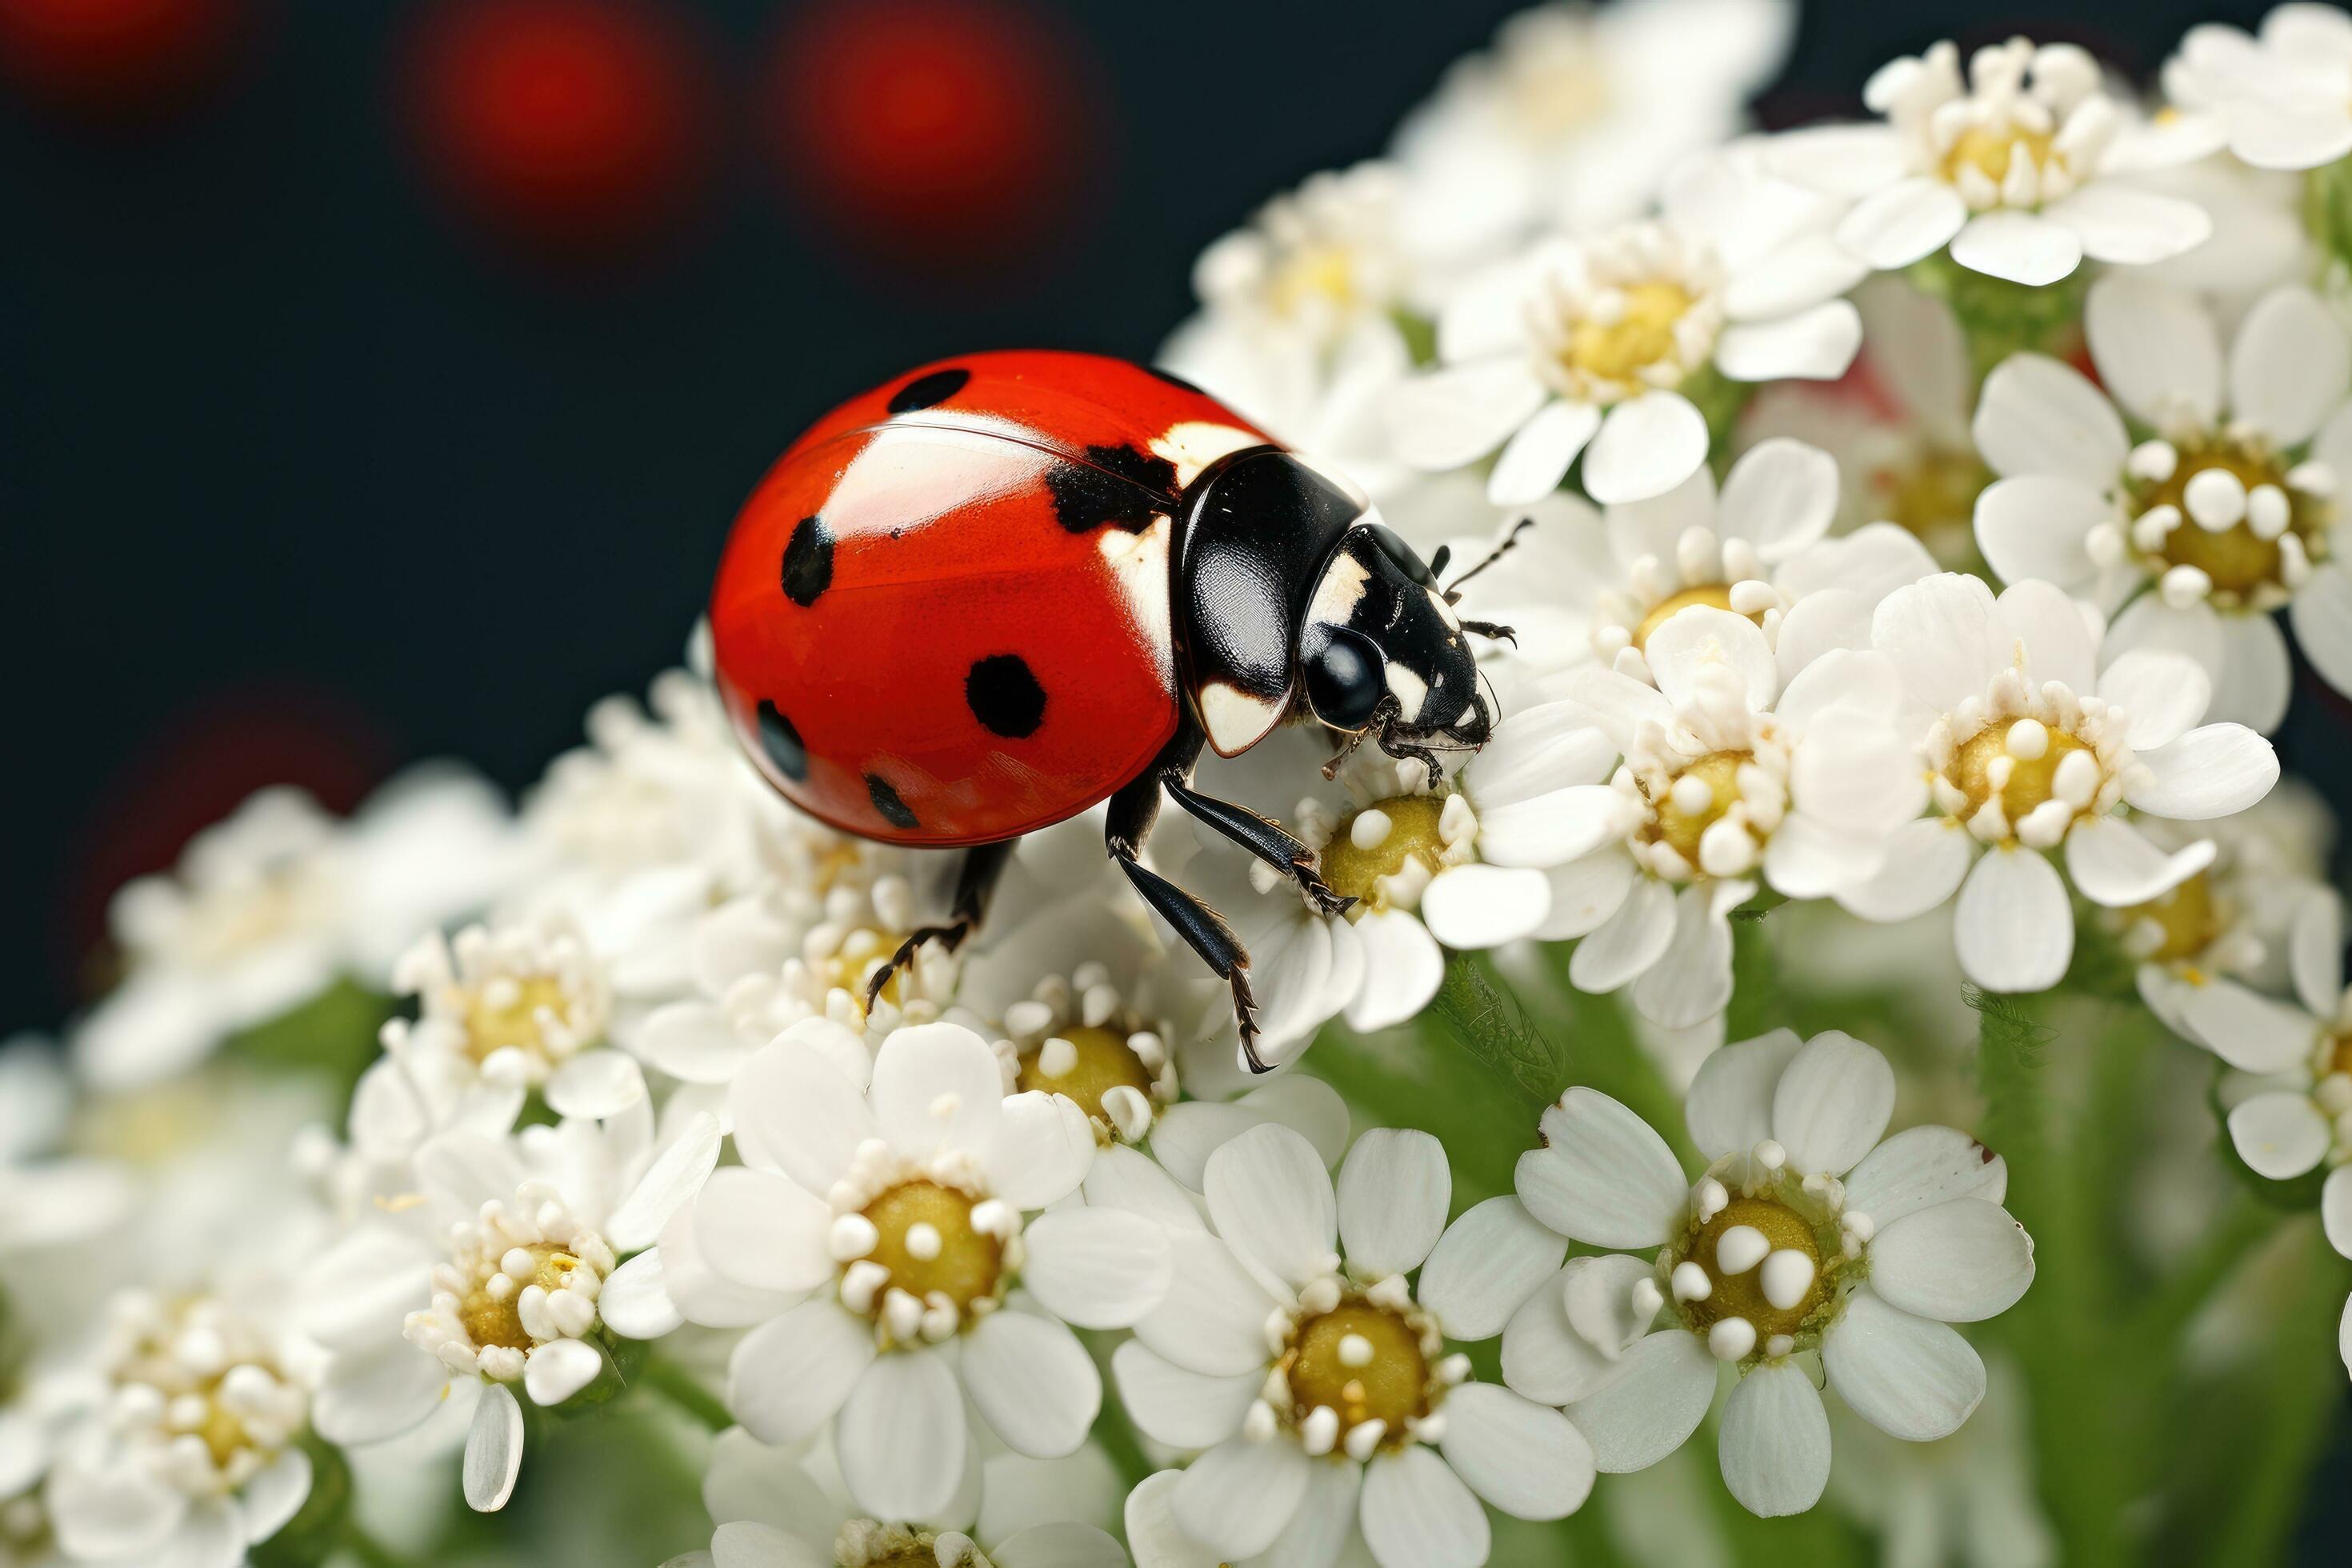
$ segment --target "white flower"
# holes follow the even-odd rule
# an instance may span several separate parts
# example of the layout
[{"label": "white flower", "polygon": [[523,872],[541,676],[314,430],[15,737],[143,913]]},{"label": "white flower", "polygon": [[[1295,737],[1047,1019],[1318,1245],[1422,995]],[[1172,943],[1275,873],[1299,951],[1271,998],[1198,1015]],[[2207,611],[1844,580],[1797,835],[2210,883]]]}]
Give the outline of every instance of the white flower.
[{"label": "white flower", "polygon": [[55,1254],[100,1237],[126,1218],[137,1195],[129,1172],[113,1161],[67,1152],[60,1149],[72,1105],[72,1083],[50,1043],[29,1035],[0,1040],[0,1268],[6,1270],[11,1313],[22,1312],[27,1289],[51,1283],[64,1261]]},{"label": "white flower", "polygon": [[2012,40],[1976,51],[1963,79],[1958,51],[1948,40],[1881,68],[1864,87],[1864,104],[1885,118],[1881,124],[1830,126],[1776,138],[1771,162],[1779,174],[1857,203],[1837,226],[1840,242],[1874,268],[1898,269],[1948,247],[1960,267],[2025,285],[2049,285],[2074,273],[2084,257],[2115,264],[2147,264],[2183,254],[2210,237],[2211,221],[2195,203],[2136,187],[2119,175],[2203,155],[2210,141],[2136,135],[2126,109],[2104,89],[2097,63],[2079,47]]},{"label": "white flower", "polygon": [[1123,1327],[1158,1306],[1171,1281],[1168,1249],[1158,1229],[1076,1206],[1025,1219],[1075,1192],[1097,1153],[1093,1126],[1069,1099],[1034,1092],[1007,1093],[1003,1063],[975,1033],[950,1023],[899,1028],[881,1044],[866,1083],[864,1042],[825,1020],[798,1025],[744,1065],[728,1096],[740,1166],[722,1169],[664,1236],[657,1256],[672,1298],[688,1319],[717,1326],[755,1325],[732,1353],[729,1404],[748,1431],[766,1443],[794,1443],[830,1427],[849,1494],[873,1517],[893,1521],[934,1520],[946,1510],[974,1460],[966,1401],[998,1440],[1034,1458],[1066,1456],[1083,1443],[1100,1404],[1099,1376],[1070,1327]]},{"label": "white flower", "polygon": [[97,1361],[109,1386],[101,1403],[60,1439],[42,1497],[59,1547],[72,1559],[94,1562],[238,1563],[247,1547],[270,1539],[299,1511],[311,1487],[311,1461],[297,1441],[306,1430],[311,1398],[304,1372],[295,1364],[300,1349],[247,1303],[207,1294],[173,1302],[143,1290],[128,1290],[111,1303]]},{"label": "white flower", "polygon": [[1897,835],[1878,877],[1836,894],[1841,904],[1869,920],[1897,921],[1936,907],[1960,889],[1954,940],[1964,973],[1994,991],[2040,991],[2058,983],[2073,954],[2074,920],[2064,883],[2043,853],[2063,845],[2074,886],[2095,904],[2125,909],[2157,898],[2211,861],[2210,840],[2168,857],[2115,813],[2121,805],[2173,819],[2201,820],[2242,810],[2265,795],[2277,779],[2278,761],[2269,743],[2240,724],[2199,724],[2210,691],[2201,669],[2183,655],[2139,648],[2099,669],[2101,632],[2095,615],[2049,583],[2029,579],[1995,597],[1977,578],[1944,574],[1890,594],[1874,618],[1873,644],[1899,668],[1905,694],[1903,733],[1920,748],[1939,814],[1909,824]]},{"label": "white flower", "polygon": [[[2142,647],[2170,648],[2194,656],[2213,679],[2211,715],[2269,732],[2284,718],[2292,688],[2289,652],[2269,612],[2287,606],[2308,658],[2338,688],[2352,689],[2352,543],[2339,514],[2338,474],[2352,475],[2352,340],[2317,294],[2297,284],[2272,290],[2248,312],[2225,356],[2212,318],[2193,298],[2141,278],[2108,278],[2092,289],[2084,318],[2092,357],[2113,404],[2074,369],[2041,356],[2015,356],[1989,377],[1975,424],[1979,447],[2001,479],[1978,500],[1976,534],[1990,564],[2007,581],[2042,577],[2116,614],[2106,657]],[[2133,426],[2150,437],[2133,446]]]},{"label": "white flower", "polygon": [[1747,100],[1773,78],[1788,50],[1795,8],[1780,0],[1622,0],[1605,6],[1542,4],[1504,22],[1489,52],[1463,58],[1449,68],[1437,92],[1398,128],[1392,153],[1406,172],[1407,213],[1417,240],[1433,251],[1460,258],[1486,253],[1546,226],[1582,234],[1640,216],[1679,159],[1727,138],[1743,121]]},{"label": "white flower", "polygon": [[400,776],[378,791],[349,823],[338,823],[299,791],[274,787],[255,794],[228,818],[192,838],[173,873],[137,879],[117,893],[110,913],[114,937],[130,961],[130,976],[79,1026],[72,1043],[78,1067],[95,1086],[116,1090],[152,1082],[192,1067],[228,1037],[291,1010],[347,973],[377,987],[419,931],[489,901],[516,867],[509,818],[494,789],[471,773],[428,766]]},{"label": "white flower", "polygon": [[1038,1461],[1007,1452],[970,1467],[964,1486],[946,1517],[908,1524],[868,1519],[846,1491],[835,1453],[822,1438],[783,1447],[766,1446],[739,1427],[718,1436],[704,1478],[704,1500],[717,1527],[712,1544],[714,1557],[732,1568],[811,1568],[814,1564],[870,1568],[919,1563],[927,1568],[1127,1568],[1128,1555],[1099,1526],[1115,1519],[1119,1501],[1117,1472],[1091,1443],[1066,1458]]},{"label": "white flower", "polygon": [[1469,1568],[1486,1560],[1490,1535],[1480,1499],[1518,1518],[1559,1519],[1580,1507],[1592,1481],[1588,1447],[1570,1422],[1504,1389],[1472,1382],[1467,1356],[1447,1353],[1444,1342],[1490,1338],[1532,1283],[1556,1268],[1566,1248],[1507,1197],[1487,1201],[1444,1226],[1452,1183],[1443,1147],[1423,1131],[1375,1130],[1359,1138],[1334,1185],[1315,1149],[1288,1128],[1263,1125],[1232,1139],[1209,1158],[1204,1178],[1210,1231],[1188,1205],[1137,1204],[1163,1223],[1178,1259],[1176,1289],[1112,1359],[1123,1403],[1146,1436],[1195,1457],[1179,1476],[1148,1482],[1129,1505],[1130,1543],[1148,1568],[1181,1561],[1186,1538],[1224,1562],[1255,1558],[1294,1568],[1329,1568],[1355,1535],[1382,1568]]},{"label": "white flower", "polygon": [[1440,315],[1437,349],[1443,367],[1401,384],[1386,398],[1391,437],[1400,456],[1414,467],[1439,472],[1475,462],[1502,447],[1487,480],[1496,505],[1522,506],[1555,489],[1581,453],[1583,489],[1601,502],[1636,500],[1673,489],[1706,459],[1708,418],[1686,395],[1717,375],[1736,382],[1836,377],[1850,364],[1862,336],[1858,315],[1840,296],[1864,274],[1827,237],[1832,204],[1755,170],[1754,160],[1726,153],[1686,169],[1665,192],[1658,218],[1588,237],[1550,239],[1463,284]]},{"label": "white flower", "polygon": [[1205,311],[1259,329],[1295,331],[1327,351],[1366,320],[1382,318],[1409,299],[1413,268],[1401,244],[1396,170],[1380,162],[1366,162],[1343,170],[1318,173],[1259,208],[1248,226],[1220,237],[1201,255],[1193,268],[1193,286]]},{"label": "white flower", "polygon": [[1830,452],[1844,481],[1833,532],[1848,533],[1874,521],[1892,521],[1915,535],[1939,564],[1958,569],[1975,559],[1969,518],[1978,493],[1990,479],[1969,433],[1977,384],[1966,334],[1949,304],[1893,275],[1864,279],[1853,295],[1864,324],[1864,346],[1853,372],[1833,384],[1786,382],[1763,388],[1742,413],[1739,432],[1748,443],[1790,437]]},{"label": "white flower", "polygon": [[2161,74],[2166,94],[2182,108],[2219,115],[2231,153],[2258,168],[2306,171],[2352,153],[2352,19],[2332,5],[2288,3],[2269,12],[2256,37],[2224,23],[2206,23],[2191,28]]},{"label": "white flower", "polygon": [[[661,1133],[635,1066],[619,1058],[635,1091],[601,1122],[576,1117],[502,1138],[463,1128],[439,1132],[416,1152],[407,1188],[381,1195],[373,1215],[312,1259],[305,1284],[305,1330],[331,1353],[314,1412],[320,1433],[341,1445],[380,1441],[418,1426],[459,1385],[478,1394],[463,1472],[467,1502],[484,1512],[503,1508],[522,1462],[524,1419],[510,1385],[520,1383],[535,1405],[560,1405],[606,1373],[608,1335],[654,1339],[677,1326],[655,1254],[643,1252],[709,1173],[719,1149],[717,1119],[683,1103]],[[619,1259],[635,1251],[628,1274]]]},{"label": "white flower", "polygon": [[2294,932],[2289,957],[2295,1003],[2284,1002],[2220,981],[2184,1005],[2185,1032],[2234,1068],[2221,1085],[2231,1142],[2249,1168],[2269,1180],[2290,1180],[2319,1167],[2352,1164],[2352,993],[2346,990],[2342,962],[2343,926],[2340,907],[2331,891],[2311,900]]},{"label": "white flower", "polygon": [[1503,1336],[1505,1380],[1530,1398],[1567,1406],[1606,1473],[1642,1469],[1681,1446],[1714,1404],[1719,1363],[1740,1373],[1723,1412],[1718,1447],[1724,1481],[1744,1507],[1767,1517],[1806,1510],[1818,1500],[1830,1474],[1831,1434],[1817,1384],[1822,1377],[1853,1412],[1893,1436],[1921,1442],[1957,1431],[1984,1394],[1983,1363],[1948,1323],[1990,1319],[2015,1302],[2033,1279],[2032,1242],[2003,1208],[2005,1163],[1963,1132],[1928,1125],[1881,1140],[1895,1104],[1895,1074],[1874,1048],[1835,1031],[1804,1041],[1787,1029],[1717,1052],[1700,1069],[1685,1105],[1693,1141],[1712,1163],[1693,1184],[1661,1135],[1611,1097],[1573,1088],[1541,1120],[1545,1147],[1521,1156],[1516,1185],[1529,1212],[1545,1225],[1591,1247],[1638,1250],[1576,1259],[1516,1312]]},{"label": "white flower", "polygon": [[1599,730],[1601,745],[1580,735],[1572,764],[1566,752],[1547,765],[1557,790],[1541,805],[1554,892],[1550,938],[1583,937],[1570,965],[1570,981],[1584,991],[1612,992],[1631,984],[1634,1005],[1654,1022],[1677,1028],[1699,1025],[1722,1009],[1732,993],[1730,911],[1768,884],[1788,898],[1818,898],[1864,884],[1881,871],[1901,830],[1926,801],[1915,760],[1895,733],[1897,690],[1893,670],[1875,656],[1832,650],[1784,676],[1762,631],[1748,617],[1698,604],[1677,612],[1648,636],[1644,658],[1656,687],[1590,665],[1559,677],[1554,689],[1566,700],[1519,716],[1534,731],[1576,725]]}]

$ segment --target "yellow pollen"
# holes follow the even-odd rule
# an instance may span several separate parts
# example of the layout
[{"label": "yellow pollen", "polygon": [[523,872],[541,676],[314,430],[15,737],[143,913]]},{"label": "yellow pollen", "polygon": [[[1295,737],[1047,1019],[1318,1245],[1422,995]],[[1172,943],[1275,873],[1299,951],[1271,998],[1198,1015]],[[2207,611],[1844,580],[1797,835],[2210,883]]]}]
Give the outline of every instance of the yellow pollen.
[{"label": "yellow pollen", "polygon": [[1995,795],[1990,773],[1997,761],[2005,759],[2010,769],[2000,794],[2004,816],[2012,826],[2052,797],[2054,778],[2060,763],[2069,753],[2087,750],[2085,743],[2068,731],[2053,729],[2047,731],[2047,748],[2039,758],[2024,759],[2010,756],[2005,745],[2010,724],[1995,721],[1960,746],[1948,771],[1948,779],[1969,799],[1971,814]]},{"label": "yellow pollen", "polygon": [[[1682,1302],[1681,1310],[1695,1331],[1703,1333],[1717,1321],[1734,1317],[1745,1319],[1755,1328],[1759,1342],[1774,1334],[1795,1334],[1828,1300],[1835,1266],[1822,1268],[1823,1251],[1813,1226],[1789,1205],[1771,1197],[1740,1196],[1692,1234],[1685,1244],[1682,1258],[1697,1263],[1709,1279],[1712,1292],[1704,1300]],[[1761,1261],[1736,1274],[1725,1274],[1717,1259],[1717,1246],[1725,1232],[1744,1226],[1761,1233],[1770,1252],[1788,1250],[1801,1253],[1814,1264],[1813,1279],[1803,1296],[1790,1308],[1775,1307],[1764,1293]]]},{"label": "yellow pollen", "polygon": [[523,1287],[533,1283],[551,1292],[562,1287],[572,1272],[583,1266],[581,1258],[557,1247],[542,1243],[524,1248],[538,1260],[531,1279],[515,1281],[515,1289],[502,1300],[492,1299],[485,1285],[478,1285],[463,1299],[458,1310],[458,1320],[477,1347],[497,1346],[516,1350],[529,1350],[534,1342],[520,1321],[517,1304]]},{"label": "yellow pollen", "polygon": [[[1350,814],[1340,821],[1330,842],[1320,850],[1320,868],[1326,883],[1340,894],[1359,900],[1358,910],[1371,910],[1384,906],[1378,881],[1401,871],[1410,860],[1419,860],[1433,875],[1444,865],[1445,844],[1439,828],[1444,807],[1443,795],[1409,795],[1384,799]],[[1391,826],[1386,836],[1370,847],[1359,847],[1354,836],[1357,824],[1367,813],[1376,811],[1386,816]]]},{"label": "yellow pollen", "polygon": [[1352,310],[1359,302],[1354,257],[1347,246],[1325,243],[1298,247],[1276,268],[1267,285],[1267,299],[1276,314],[1292,317],[1315,301],[1323,301],[1343,311]]},{"label": "yellow pollen", "polygon": [[[1645,649],[1649,637],[1674,615],[1685,608],[1700,605],[1732,612],[1728,585],[1715,584],[1684,589],[1662,601],[1644,616],[1633,634],[1632,644],[1636,649]],[[1761,625],[1761,615],[1748,617]]]},{"label": "yellow pollen", "polygon": [[1675,361],[1675,326],[1694,302],[1692,295],[1675,282],[1653,280],[1622,286],[1626,308],[1615,321],[1604,324],[1590,318],[1575,323],[1562,360],[1570,369],[1596,378],[1628,384],[1637,381],[1645,368]]},{"label": "yellow pollen", "polygon": [[478,1064],[502,1048],[516,1047],[535,1055],[550,1055],[536,1014],[544,1006],[561,1018],[568,1018],[567,1001],[558,980],[540,974],[515,983],[513,998],[503,1005],[493,1005],[486,999],[483,988],[476,987],[467,994],[464,1014],[467,1053]]},{"label": "yellow pollen", "polygon": [[[1299,1322],[1280,1363],[1292,1394],[1294,1421],[1303,1422],[1317,1407],[1328,1407],[1338,1415],[1342,1434],[1368,1419],[1379,1419],[1388,1427],[1384,1445],[1400,1445],[1408,1439],[1406,1423],[1431,1412],[1431,1372],[1418,1330],[1399,1311],[1357,1298]],[[1358,1338],[1370,1347],[1370,1358],[1351,1365],[1342,1342]]]},{"label": "yellow pollen", "polygon": [[2222,932],[2226,922],[2208,875],[2200,871],[2157,899],[2123,911],[2126,925],[2136,925],[2142,920],[2153,921],[2163,933],[2162,944],[2146,955],[2147,961],[2162,963],[2182,963],[2199,957]]},{"label": "yellow pollen", "polygon": [[[889,960],[906,940],[905,934],[861,929],[852,932],[832,960],[832,984],[848,992],[863,1005],[869,973],[877,963]],[[908,973],[907,965],[895,971],[877,994],[877,1000],[897,1006],[903,1005],[902,982]]]},{"label": "yellow pollen", "polygon": [[1047,1051],[1042,1048],[1023,1058],[1016,1080],[1021,1090],[1038,1090],[1067,1096],[1093,1119],[1108,1121],[1101,1103],[1106,1093],[1123,1085],[1150,1098],[1153,1078],[1127,1042],[1127,1033],[1093,1026],[1076,1026],[1054,1031],[1055,1037],[1067,1041],[1076,1049],[1076,1062],[1060,1077],[1049,1076],[1043,1065]]},{"label": "yellow pollen", "polygon": [[1696,813],[1686,812],[1675,802],[1672,786],[1654,802],[1655,820],[1649,832],[1654,841],[1664,841],[1694,867],[1698,863],[1700,842],[1706,829],[1722,817],[1739,798],[1738,769],[1753,757],[1748,752],[1718,752],[1703,756],[1684,768],[1675,779],[1696,778],[1707,787],[1710,796],[1707,805]]},{"label": "yellow pollen", "polygon": [[[997,1292],[1003,1269],[1000,1239],[974,1229],[971,1219],[974,1200],[959,1191],[919,1178],[888,1188],[862,1211],[879,1237],[866,1260],[888,1270],[888,1282],[876,1291],[877,1303],[894,1287],[922,1300],[938,1291],[951,1300],[960,1310]],[[936,1237],[937,1248],[929,1257],[919,1257],[909,1247],[909,1233],[919,1226],[928,1226]]]},{"label": "yellow pollen", "polygon": [[1948,183],[1957,182],[1965,168],[1973,167],[1998,186],[2008,177],[2013,159],[2021,150],[2039,172],[2046,172],[2054,163],[2063,168],[2063,159],[2055,152],[2053,134],[2012,128],[1999,130],[1976,125],[1963,132],[1946,154],[1941,173]]},{"label": "yellow pollen", "polygon": [[2277,539],[2262,539],[2245,520],[2220,531],[2208,531],[2189,516],[2185,498],[2189,481],[2204,470],[2220,469],[2231,473],[2249,493],[2262,485],[2276,486],[2289,500],[2288,531],[2306,542],[2306,549],[2325,539],[2334,511],[2330,505],[2287,486],[2282,460],[2265,446],[2225,440],[2181,447],[2173,474],[2165,480],[2136,488],[2135,498],[2140,510],[2168,504],[2182,514],[2155,554],[2163,564],[2193,566],[2210,577],[2217,595],[2236,599],[2267,584],[2282,584],[2282,552]]},{"label": "yellow pollen", "polygon": [[204,1441],[215,1467],[226,1469],[240,1449],[256,1446],[242,1418],[226,1408],[207,1391],[205,1417],[195,1434]]}]

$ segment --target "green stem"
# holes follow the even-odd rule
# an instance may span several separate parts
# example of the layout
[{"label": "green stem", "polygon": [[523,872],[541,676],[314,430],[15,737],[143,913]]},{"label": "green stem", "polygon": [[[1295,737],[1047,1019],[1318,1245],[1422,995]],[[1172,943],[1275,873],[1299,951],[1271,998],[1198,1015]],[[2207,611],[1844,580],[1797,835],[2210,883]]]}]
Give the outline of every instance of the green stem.
[{"label": "green stem", "polygon": [[366,1568],[411,1568],[406,1559],[377,1541],[355,1521],[347,1521],[341,1543],[346,1552]]},{"label": "green stem", "polygon": [[2309,1499],[2313,1470],[2332,1432],[2342,1397],[2342,1379],[2335,1373],[2333,1351],[2347,1284],[2343,1264],[2315,1233],[2306,1239],[2299,1274],[2281,1293],[2287,1298],[2277,1332],[2271,1342],[2268,1370],[2256,1394],[2266,1413],[2207,1561],[2227,1564],[2284,1562],[2288,1538]]},{"label": "green stem", "polygon": [[2159,1286],[2153,1298],[2126,1321],[2125,1331],[2148,1356],[2169,1358],[2188,1323],[2235,1271],[2238,1265],[2280,1226],[2283,1214],[2242,1191],[2214,1221],[2189,1258]]},{"label": "green stem", "polygon": [[737,1424],[722,1401],[680,1366],[657,1357],[649,1358],[637,1373],[640,1384],[662,1395],[681,1411],[715,1433],[726,1431]]}]

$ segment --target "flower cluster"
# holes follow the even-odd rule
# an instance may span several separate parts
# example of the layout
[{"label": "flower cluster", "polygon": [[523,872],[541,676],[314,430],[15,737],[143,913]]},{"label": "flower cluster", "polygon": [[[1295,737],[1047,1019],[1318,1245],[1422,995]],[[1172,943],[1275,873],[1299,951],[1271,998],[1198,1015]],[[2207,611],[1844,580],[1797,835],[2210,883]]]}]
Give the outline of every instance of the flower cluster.
[{"label": "flower cluster", "polygon": [[0,1563],[616,1561],[851,1568],[1465,1568],[1605,1550],[1630,1563],[1757,1560],[1756,1518],[1828,1510],[1900,1561],[2037,1563],[2140,1539],[2262,1556],[2280,1487],[2318,1452],[2320,1403],[2234,1421],[2243,1398],[2341,1402],[2324,1347],[2352,1356],[2352,1036],[2328,806],[2282,772],[2273,742],[2352,690],[2352,17],[2317,5],[2192,32],[2146,94],[2074,45],[1936,46],[1873,75],[1850,121],[1758,132],[1744,117],[1790,36],[1781,0],[1623,0],[1530,11],[1449,73],[1381,158],[1312,177],[1206,249],[1163,363],[1363,487],[1472,627],[1498,718],[1484,742],[1401,763],[1308,718],[1199,772],[1202,790],[1286,825],[1302,857],[1285,872],[1180,819],[1149,841],[1150,870],[1203,894],[1244,948],[1255,1022],[1104,857],[1098,813],[1021,840],[971,942],[951,931],[962,852],[871,843],[803,816],[738,749],[702,636],[644,704],[614,699],[515,810],[467,773],[420,771],[343,818],[267,791],[115,900],[116,984],[64,1033],[0,1049]]}]

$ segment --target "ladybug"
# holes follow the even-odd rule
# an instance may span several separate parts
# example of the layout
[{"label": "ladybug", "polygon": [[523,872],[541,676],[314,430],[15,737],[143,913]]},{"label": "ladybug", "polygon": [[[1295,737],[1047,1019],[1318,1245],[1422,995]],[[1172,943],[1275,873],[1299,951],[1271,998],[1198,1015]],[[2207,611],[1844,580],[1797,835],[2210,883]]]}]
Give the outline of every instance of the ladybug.
[{"label": "ladybug", "polygon": [[1508,628],[1458,618],[1431,567],[1385,525],[1360,490],[1174,376],[1117,360],[1068,353],[1001,351],[936,362],[844,403],[794,442],[762,479],[733,524],[709,605],[718,686],[734,731],[765,779],[799,807],[847,834],[909,847],[968,847],[948,924],[917,931],[870,982],[868,997],[927,940],[956,947],[975,929],[1013,841],[1108,800],[1107,848],[1140,896],[1232,986],[1244,1058],[1260,1071],[1245,952],[1219,914],[1138,860],[1164,796],[1290,878],[1327,914],[1349,906],[1322,880],[1311,850],[1273,821],[1190,787],[1203,746],[1232,757],[1288,721],[1312,722],[1440,773],[1435,752],[1483,746],[1494,723],[1465,633],[1507,637]]}]

